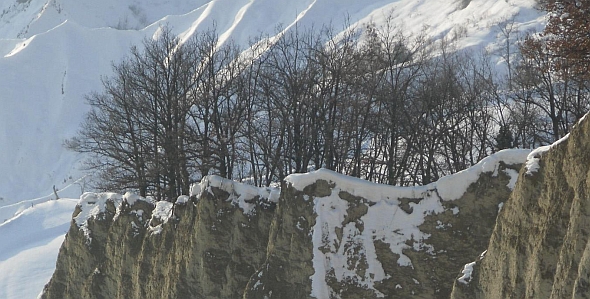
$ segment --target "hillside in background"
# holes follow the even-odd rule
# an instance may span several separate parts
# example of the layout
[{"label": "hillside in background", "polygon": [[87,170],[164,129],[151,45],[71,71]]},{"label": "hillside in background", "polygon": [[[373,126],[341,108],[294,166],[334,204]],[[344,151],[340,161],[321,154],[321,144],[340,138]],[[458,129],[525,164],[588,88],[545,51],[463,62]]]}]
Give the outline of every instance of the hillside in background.
[{"label": "hillside in background", "polygon": [[161,24],[168,24],[183,38],[215,26],[221,41],[231,39],[242,45],[260,34],[275,34],[278,28],[320,26],[329,23],[337,30],[344,29],[345,22],[357,27],[370,22],[382,27],[389,19],[406,33],[417,34],[424,31],[432,37],[460,36],[459,47],[476,46],[492,49],[501,47],[503,40],[499,24],[513,21],[520,32],[539,29],[544,23],[543,13],[535,9],[535,0],[499,1],[413,1],[409,0],[364,2],[326,0],[304,1],[272,1],[268,0],[195,2],[191,1],[117,1],[83,2],[68,0],[32,1],[4,1],[0,6],[0,98],[3,108],[0,112],[0,147],[3,153],[0,157],[0,205],[51,195],[53,186],[60,190],[63,196],[79,196],[84,188],[84,180],[78,181],[75,186],[69,186],[82,177],[78,163],[80,157],[63,149],[63,142],[76,133],[88,107],[84,100],[84,95],[101,89],[100,77],[111,74],[111,63],[120,61],[128,52],[130,46],[139,44],[143,38],[153,36]]}]

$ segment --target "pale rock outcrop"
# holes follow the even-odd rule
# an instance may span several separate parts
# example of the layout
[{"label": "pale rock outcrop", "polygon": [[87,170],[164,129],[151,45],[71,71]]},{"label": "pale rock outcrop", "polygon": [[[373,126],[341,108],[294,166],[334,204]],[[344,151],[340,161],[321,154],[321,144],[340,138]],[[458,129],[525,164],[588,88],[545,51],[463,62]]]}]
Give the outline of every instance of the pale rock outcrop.
[{"label": "pale rock outcrop", "polygon": [[486,248],[499,210],[510,194],[518,170],[528,151],[504,151],[485,159],[474,167],[426,186],[416,187],[396,187],[375,184],[345,176],[326,170],[291,176],[284,181],[281,189],[257,188],[211,176],[194,186],[191,197],[181,197],[175,202],[155,202],[128,194],[86,194],[82,197],[59,255],[55,273],[45,288],[42,298],[322,298],[448,298],[459,267],[469,262]]},{"label": "pale rock outcrop", "polygon": [[590,124],[589,120],[581,120],[568,136],[552,145],[537,150],[529,155],[526,166],[521,170],[516,188],[500,214],[485,255],[476,262],[467,284],[456,280],[453,291],[452,299],[470,298],[479,299],[513,298],[518,299],[543,299],[590,298]]}]

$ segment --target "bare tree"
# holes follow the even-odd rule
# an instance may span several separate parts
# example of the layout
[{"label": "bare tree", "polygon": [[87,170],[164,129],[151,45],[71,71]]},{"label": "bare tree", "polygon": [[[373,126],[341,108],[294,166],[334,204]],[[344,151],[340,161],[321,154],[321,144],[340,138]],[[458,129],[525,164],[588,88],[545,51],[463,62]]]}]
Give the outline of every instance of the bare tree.
[{"label": "bare tree", "polygon": [[[245,52],[230,41],[220,42],[214,30],[199,33],[189,40],[181,41],[164,26],[156,39],[145,39],[142,48],[133,47],[129,56],[113,67],[114,75],[103,79],[103,91],[86,96],[91,109],[78,136],[67,142],[68,148],[89,154],[88,167],[97,171],[99,188],[115,190],[136,189],[143,195],[152,195],[159,199],[171,199],[187,192],[191,183],[205,175],[216,174],[229,178],[244,179],[260,186],[279,181],[289,174],[322,167],[381,183],[401,185],[427,184],[443,176],[469,167],[499,147],[498,133],[513,133],[514,142],[509,146],[532,146],[549,141],[542,136],[560,137],[567,131],[569,123],[588,107],[587,85],[568,72],[555,73],[555,60],[541,44],[525,43],[523,55],[509,75],[514,83],[511,91],[503,92],[495,80],[497,76],[486,55],[455,49],[449,40],[434,42],[422,36],[407,37],[390,22],[383,27],[352,28],[336,35],[331,28],[303,30],[297,27],[257,41]],[[503,31],[509,42],[512,27]]]},{"label": "bare tree", "polygon": [[88,113],[79,135],[66,143],[69,148],[79,152],[91,153],[92,157],[88,162],[88,167],[98,171],[98,188],[114,190],[135,189],[142,195],[152,194],[159,199],[172,199],[181,194],[187,194],[191,183],[191,175],[194,171],[194,165],[187,149],[194,146],[186,136],[189,131],[188,114],[193,104],[193,93],[201,70],[199,66],[202,59],[194,49],[196,44],[194,40],[181,43],[179,39],[173,36],[169,28],[162,27],[158,39],[144,39],[142,50],[134,46],[131,50],[131,55],[118,64],[113,66],[114,73],[112,77],[103,79],[103,92],[93,93],[86,98],[92,110]]}]

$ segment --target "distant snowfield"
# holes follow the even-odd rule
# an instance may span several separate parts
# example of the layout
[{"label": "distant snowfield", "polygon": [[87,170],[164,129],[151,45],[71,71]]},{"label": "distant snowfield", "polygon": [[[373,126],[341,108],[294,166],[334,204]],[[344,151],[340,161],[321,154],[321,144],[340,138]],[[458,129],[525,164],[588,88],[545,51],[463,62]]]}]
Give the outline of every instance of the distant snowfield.
[{"label": "distant snowfield", "polygon": [[350,0],[109,0],[95,1],[62,0],[13,0],[0,3],[0,298],[34,298],[51,275],[59,247],[69,224],[75,202],[70,200],[47,201],[53,196],[53,185],[62,197],[78,198],[87,189],[83,173],[79,170],[81,157],[62,148],[64,140],[74,136],[88,108],[84,100],[84,95],[101,89],[101,77],[111,74],[111,63],[121,60],[128,52],[130,46],[139,44],[143,38],[153,36],[160,25],[166,23],[174,28],[174,32],[185,38],[195,33],[215,26],[222,40],[231,39],[242,45],[260,34],[274,34],[278,28],[290,28],[294,25],[319,27],[329,22],[335,29],[344,28],[344,24],[358,25],[372,22],[381,27],[389,20],[408,34],[424,31],[434,37],[461,35],[460,46],[498,47],[504,42],[498,24],[512,20],[520,32],[540,29],[545,22],[543,13],[535,10],[535,0],[374,0],[370,1]]}]

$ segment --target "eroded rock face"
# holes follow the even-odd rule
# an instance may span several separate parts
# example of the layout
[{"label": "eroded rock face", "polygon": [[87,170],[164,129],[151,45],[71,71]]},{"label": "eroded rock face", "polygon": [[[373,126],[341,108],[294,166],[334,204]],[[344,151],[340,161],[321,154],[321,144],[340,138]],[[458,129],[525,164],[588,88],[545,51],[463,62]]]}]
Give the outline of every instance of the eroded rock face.
[{"label": "eroded rock face", "polygon": [[590,122],[586,120],[579,123],[568,138],[542,150],[538,150],[529,157],[528,169],[523,167],[515,189],[499,216],[486,254],[475,266],[468,283],[455,282],[452,299],[469,298],[516,298],[520,299],[537,298],[590,298]]},{"label": "eroded rock face", "polygon": [[154,202],[131,195],[101,194],[87,194],[81,200],[59,255],[56,271],[44,291],[43,298],[283,298],[448,298],[459,267],[480,254],[487,246],[501,204],[508,198],[517,171],[527,153],[522,151],[498,154],[466,171],[427,186],[408,188],[379,185],[347,177],[325,170],[290,177],[284,182],[278,198],[278,190],[259,189],[216,177],[209,177],[202,182],[191,197],[180,198],[176,203]]},{"label": "eroded rock face", "polygon": [[[264,263],[271,221],[274,215],[275,203],[254,196],[244,199],[257,203],[246,213],[231,199],[237,195],[215,186],[207,185],[205,192],[176,204],[169,203],[171,208],[158,217],[152,214],[155,204],[145,200],[135,200],[130,206],[126,200],[114,196],[106,200],[106,209],[94,218],[89,218],[87,223],[88,235],[74,220],[59,254],[56,271],[46,287],[42,298],[240,298],[250,276]],[[120,209],[114,209],[118,202]],[[75,211],[74,217],[81,211]]]},{"label": "eroded rock face", "polygon": [[[373,184],[327,172],[321,173],[322,178],[310,184],[313,178],[287,178],[288,185],[279,203],[279,210],[285,198],[301,200],[307,203],[305,212],[297,211],[287,218],[297,219],[297,215],[305,215],[305,221],[277,228],[277,235],[288,235],[292,237],[283,239],[309,239],[313,246],[305,246],[302,264],[308,276],[306,285],[305,275],[298,281],[306,292],[297,297],[281,296],[277,298],[310,298],[337,298],[449,298],[456,271],[448,271],[470,261],[486,248],[494,226],[499,207],[508,197],[510,190],[509,186],[519,166],[500,162],[479,174],[460,198],[452,198],[456,193],[446,189],[461,185],[453,179],[417,188],[403,188]],[[263,298],[284,289],[281,280],[266,282],[264,272],[250,284],[266,287],[266,292],[255,292],[247,298]],[[270,257],[283,256],[281,263],[288,263],[288,257],[292,252],[289,246],[274,247],[270,245],[267,266],[272,267],[274,261]],[[303,228],[299,231],[293,230],[293,226]],[[271,235],[270,242],[278,239]],[[463,179],[470,180],[467,174]]]}]

